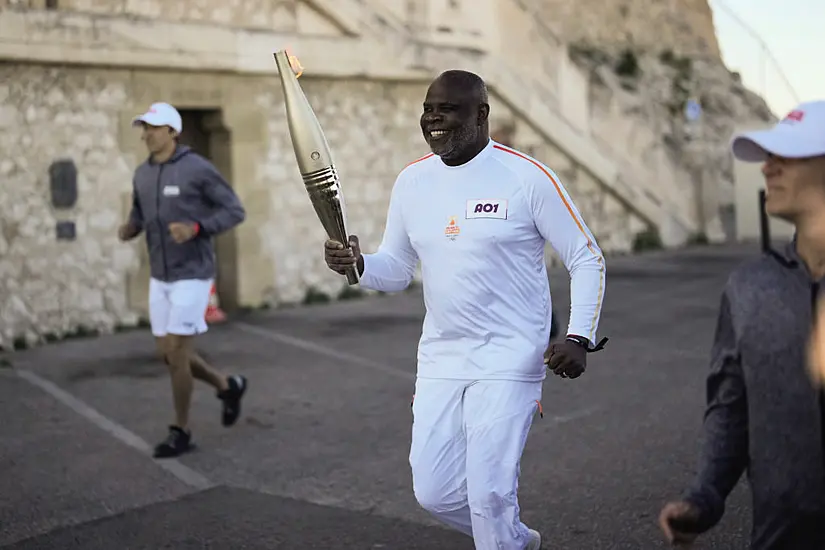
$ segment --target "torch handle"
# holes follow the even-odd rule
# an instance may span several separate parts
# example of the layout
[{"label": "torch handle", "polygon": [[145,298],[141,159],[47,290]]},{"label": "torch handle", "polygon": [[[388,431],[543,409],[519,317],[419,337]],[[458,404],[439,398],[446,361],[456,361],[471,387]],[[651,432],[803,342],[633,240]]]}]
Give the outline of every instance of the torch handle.
[{"label": "torch handle", "polygon": [[[345,218],[345,205],[337,170],[331,165],[322,169],[309,173],[302,174],[305,187],[317,215],[329,238],[337,241],[347,246],[348,240],[348,235]],[[360,278],[356,267],[354,266],[346,271],[346,277],[349,285],[357,285]]]},{"label": "torch handle", "polygon": [[345,273],[347,282],[350,286],[358,284],[360,279],[356,265],[351,267],[351,268],[347,269]]}]

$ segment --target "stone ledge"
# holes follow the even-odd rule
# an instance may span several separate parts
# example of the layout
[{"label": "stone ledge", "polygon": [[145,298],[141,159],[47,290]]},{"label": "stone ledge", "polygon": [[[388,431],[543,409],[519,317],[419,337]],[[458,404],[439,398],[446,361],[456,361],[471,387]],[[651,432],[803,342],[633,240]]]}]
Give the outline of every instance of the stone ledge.
[{"label": "stone ledge", "polygon": [[216,25],[172,22],[65,12],[27,11],[0,11],[0,59],[25,62],[70,64],[127,68],[155,68],[179,70],[277,75],[272,53],[279,48],[290,47],[299,55],[302,63],[313,76],[328,77],[424,78],[424,72],[410,70],[394,56],[361,37],[298,36],[291,34],[228,28]]}]

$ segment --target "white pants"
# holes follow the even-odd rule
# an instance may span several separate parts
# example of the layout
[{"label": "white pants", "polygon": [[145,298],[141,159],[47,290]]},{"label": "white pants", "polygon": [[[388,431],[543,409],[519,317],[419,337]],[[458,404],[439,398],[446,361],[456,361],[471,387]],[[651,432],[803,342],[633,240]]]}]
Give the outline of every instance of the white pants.
[{"label": "white pants", "polygon": [[522,550],[528,544],[528,529],[520,520],[517,490],[521,456],[533,418],[540,405],[542,382],[523,382],[496,380],[480,381],[465,381],[418,379],[413,404],[413,423],[410,456],[414,493],[420,505],[442,522],[474,538],[476,550]]},{"label": "white pants", "polygon": [[205,319],[205,315],[209,302],[209,298],[213,281],[193,279],[176,281],[168,283],[151,278],[149,286],[149,313],[151,328],[153,335],[160,337],[170,334],[177,335],[192,335],[205,333],[208,328]]}]

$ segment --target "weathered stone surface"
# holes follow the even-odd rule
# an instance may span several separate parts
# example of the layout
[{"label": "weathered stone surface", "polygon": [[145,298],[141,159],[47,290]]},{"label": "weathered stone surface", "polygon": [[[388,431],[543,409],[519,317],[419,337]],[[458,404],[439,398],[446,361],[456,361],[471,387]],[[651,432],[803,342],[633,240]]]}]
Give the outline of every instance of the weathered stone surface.
[{"label": "weathered stone surface", "polygon": [[[4,65],[0,70],[0,97],[4,98],[3,127],[0,133],[0,150],[16,152],[2,162],[3,178],[0,199],[0,346],[6,347],[16,338],[24,338],[30,343],[48,335],[60,336],[83,326],[89,329],[110,330],[116,323],[131,321],[122,293],[123,275],[135,262],[134,254],[120,246],[116,237],[120,192],[131,180],[131,173],[112,138],[117,126],[116,114],[125,98],[125,74],[112,71],[105,73]],[[78,167],[78,201],[75,208],[57,212],[50,204],[48,165],[57,158],[71,158]],[[76,222],[77,239],[73,241],[56,241],[55,224],[60,218]]]},{"label": "weathered stone surface", "polygon": [[[657,182],[659,195],[672,208],[692,209],[698,217],[699,207],[706,222],[705,233],[713,242],[726,238],[720,223],[720,209],[733,203],[733,161],[729,149],[730,138],[737,127],[767,125],[775,119],[763,99],[743,87],[740,81],[718,60],[639,52],[632,56],[639,65],[636,75],[617,74],[618,55],[607,50],[591,49],[577,54],[577,60],[591,71],[591,99],[593,134],[606,137],[596,141],[615,158],[639,159],[655,178],[638,177],[637,181]],[[684,116],[685,103],[690,97],[702,104],[703,114],[698,122],[689,123]],[[632,178],[632,163],[628,162],[628,172]]]},{"label": "weathered stone surface", "polygon": [[[80,326],[106,331],[118,324],[136,322],[126,300],[125,277],[135,269],[143,239],[126,246],[116,239],[116,230],[123,217],[121,198],[129,189],[134,165],[119,147],[118,120],[132,90],[127,72],[5,65],[0,71],[6,126],[0,137],[4,150],[21,150],[22,154],[5,160],[0,168],[4,174],[0,212],[0,280],[2,347],[22,336],[31,342],[53,334],[59,336]],[[427,152],[417,124],[426,83],[354,82],[306,79],[301,82],[330,141],[346,194],[350,231],[359,235],[364,250],[374,250],[381,240],[389,195],[396,176],[404,166]],[[268,206],[250,205],[255,216],[249,221],[264,238],[261,252],[275,267],[271,289],[259,302],[274,304],[300,301],[311,286],[334,297],[344,285],[341,277],[326,270],[320,251],[325,235],[303,187],[290,143],[280,87],[262,84],[255,104],[267,121],[267,148],[257,167],[256,193]],[[537,143],[532,153],[556,170],[607,250],[626,250],[634,229],[633,220],[611,197],[603,196],[597,183],[550,144],[527,137],[525,143]],[[75,208],[57,213],[49,204],[47,173],[49,163],[56,158],[72,158],[78,166],[79,199]],[[56,241],[54,225],[57,219],[71,219],[78,225],[76,242]],[[494,102],[494,109],[506,113],[505,107]],[[28,143],[22,150],[15,144]]]},{"label": "weathered stone surface", "polygon": [[[345,194],[350,234],[357,234],[365,251],[374,250],[380,243],[391,189],[398,174],[408,163],[428,152],[417,124],[425,87],[421,84],[331,81],[302,79],[302,86],[318,117],[332,149]],[[292,302],[301,300],[309,286],[335,296],[343,286],[342,278],[326,269],[321,255],[325,235],[308,198],[297,169],[287,127],[280,87],[271,87],[258,98],[258,105],[267,113],[271,142],[261,168],[262,176],[282,182],[270,199],[271,210],[262,232],[280,237],[268,241],[268,248],[263,251],[276,265],[277,275],[273,297],[279,302]]]},{"label": "weathered stone surface", "polygon": [[558,35],[567,43],[586,43],[618,49],[628,47],[650,49],[657,53],[665,46],[680,55],[698,56],[719,58],[720,54],[713,23],[712,13],[707,0],[615,0],[608,2],[600,0],[539,0],[540,12]]},{"label": "weathered stone surface", "polygon": [[[116,239],[116,228],[123,218],[133,169],[145,154],[125,131],[129,119],[153,101],[168,100],[183,108],[222,109],[232,128],[232,156],[244,160],[242,172],[236,164],[233,184],[244,198],[248,213],[237,263],[241,278],[254,292],[245,290],[243,306],[274,305],[300,301],[310,288],[335,296],[344,286],[344,279],[324,268],[321,253],[324,233],[305,191],[292,152],[279,83],[272,77],[194,72],[189,74],[8,63],[0,67],[0,146],[16,153],[0,159],[0,349],[21,338],[29,343],[86,327],[107,331],[119,324],[136,323],[135,309],[143,299],[127,281],[141,275],[138,268],[146,263],[143,239],[125,246]],[[696,201],[695,180],[700,167],[710,185],[705,194],[720,194],[704,206],[711,218],[732,177],[725,146],[732,128],[744,120],[764,120],[767,112],[762,101],[743,89],[716,60],[693,60],[688,71],[682,58],[639,53],[640,74],[632,78],[615,74],[617,48],[609,46],[576,56],[590,77],[578,130],[620,168],[625,194],[610,191],[594,172],[573,159],[562,141],[553,143],[537,124],[510,108],[519,93],[505,99],[492,81],[493,132],[503,129],[512,145],[538,158],[557,173],[606,253],[629,252],[636,234],[648,228],[632,202],[647,193],[684,212]],[[358,234],[365,251],[375,250],[381,240],[389,197],[395,177],[406,164],[427,152],[417,124],[427,82],[326,79],[310,76],[300,80],[330,141],[346,195],[350,232]],[[287,31],[295,28],[296,2],[186,0],[160,10],[161,2],[74,0],[60,3],[62,9],[95,13],[104,18],[121,15]],[[520,99],[560,109],[556,96],[574,88],[559,89],[563,49],[532,38],[525,44],[538,58],[551,60]],[[55,210],[49,202],[48,165],[57,158],[72,158],[78,167],[79,201],[71,210]],[[697,140],[685,140],[686,129],[673,114],[683,99],[673,94],[677,83],[700,95],[707,113]],[[76,241],[57,241],[54,226],[63,219],[76,222]],[[3,0],[0,6],[23,9],[35,6],[33,1]],[[471,59],[472,54],[455,49],[455,65]],[[672,50],[681,52],[677,38]],[[616,24],[599,20],[602,27]]]},{"label": "weathered stone surface", "polygon": [[626,252],[630,250],[634,234],[645,224],[605,190],[586,169],[576,164],[556,146],[548,142],[536,133],[526,120],[517,118],[506,106],[500,104],[494,96],[491,101],[491,112],[504,111],[504,115],[496,115],[502,120],[497,127],[512,125],[512,137],[514,146],[523,150],[547,165],[556,173],[604,250],[610,252]]},{"label": "weathered stone surface", "polygon": [[[213,0],[179,0],[171,3],[161,0],[60,0],[59,6],[60,10],[112,15],[119,15],[176,21],[183,21],[217,23],[238,27],[279,31],[294,31],[296,26],[296,10],[297,0],[238,0],[217,2]],[[1,0],[0,7],[23,8],[43,8],[43,0]]]},{"label": "weathered stone surface", "polygon": [[[628,179],[653,192],[672,210],[688,210],[709,239],[716,241],[733,237],[721,227],[720,211],[733,204],[733,165],[728,146],[733,131],[739,127],[765,126],[775,119],[762,98],[744,88],[738,78],[724,66],[716,39],[712,12],[706,0],[623,0],[607,3],[590,0],[539,0],[544,19],[560,40],[566,42],[576,63],[590,73],[589,99],[591,132],[595,141],[611,158],[626,159],[625,167]],[[687,123],[683,112],[688,97],[699,101],[704,111],[703,119],[693,124]]]}]

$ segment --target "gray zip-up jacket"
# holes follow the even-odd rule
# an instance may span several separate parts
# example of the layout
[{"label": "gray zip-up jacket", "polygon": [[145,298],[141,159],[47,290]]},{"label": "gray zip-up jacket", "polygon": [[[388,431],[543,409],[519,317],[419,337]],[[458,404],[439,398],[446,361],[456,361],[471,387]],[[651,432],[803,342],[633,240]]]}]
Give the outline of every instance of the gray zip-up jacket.
[{"label": "gray zip-up jacket", "polygon": [[796,253],[794,239],[782,253],[772,251],[741,266],[731,274],[723,292],[707,384],[707,405],[704,424],[705,440],[696,481],[685,497],[703,511],[701,531],[715,526],[724,514],[724,502],[746,470],[753,501],[752,550],[817,550],[825,548],[825,396],[812,382],[805,364],[816,299],[823,281],[813,281],[805,265]]},{"label": "gray zip-up jacket", "polygon": [[[216,277],[216,269],[212,237],[226,231],[239,224],[245,219],[245,211],[234,191],[213,165],[188,147],[180,145],[168,161],[157,165],[148,159],[136,169],[133,182],[133,202],[129,221],[145,233],[149,256],[151,277],[166,282],[188,279],[208,279]],[[179,244],[173,241],[168,225],[174,222],[199,224],[199,233],[190,241]]]}]

